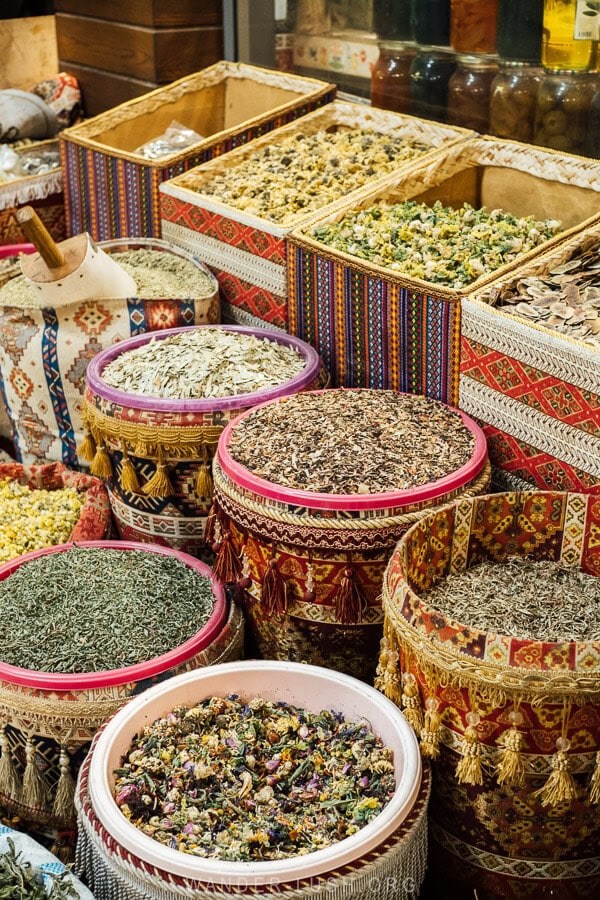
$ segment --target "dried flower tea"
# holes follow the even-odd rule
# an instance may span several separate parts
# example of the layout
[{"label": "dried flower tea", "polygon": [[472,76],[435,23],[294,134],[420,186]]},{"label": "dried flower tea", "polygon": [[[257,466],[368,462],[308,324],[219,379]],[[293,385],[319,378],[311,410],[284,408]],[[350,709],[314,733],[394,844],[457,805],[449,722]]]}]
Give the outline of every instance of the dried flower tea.
[{"label": "dried flower tea", "polygon": [[192,637],[207,621],[212,611],[213,599],[211,582],[173,557],[146,551],[75,547],[67,551],[54,553],[26,562],[0,583],[0,661],[32,670],[69,674],[108,670],[141,663],[173,649]]},{"label": "dried flower tea", "polygon": [[14,842],[9,836],[8,840],[9,850],[0,853],[0,900],[78,900],[80,894],[75,887],[66,871],[59,873],[55,872],[46,864],[43,869],[36,867],[22,858],[22,852],[16,853]]},{"label": "dried flower tea", "polygon": [[527,557],[512,556],[501,562],[486,561],[459,573],[451,574],[431,589],[419,595],[429,606],[461,623],[483,631],[527,639],[559,642],[600,640],[600,627],[598,612],[600,605],[600,579],[552,560],[534,560]]},{"label": "dried flower tea", "polygon": [[474,450],[474,438],[463,422],[459,414],[437,401],[421,396],[366,389],[362,390],[332,390],[323,392],[298,394],[252,411],[233,430],[228,449],[234,459],[260,477],[288,487],[322,493],[363,494],[407,489],[444,477],[468,462]]},{"label": "dried flower tea", "polygon": [[526,277],[495,290],[491,303],[530,323],[536,323],[600,349],[600,247],[597,245],[586,250],[582,250],[565,263],[556,266],[545,275]]},{"label": "dried flower tea", "polygon": [[252,154],[241,163],[207,181],[201,169],[197,175],[192,172],[181,181],[188,188],[213,197],[235,208],[284,225],[298,215],[318,209],[366,183],[370,179],[392,171],[405,161],[416,158],[432,148],[427,144],[408,138],[358,129],[339,128],[310,134],[299,133],[283,140],[276,140],[265,148]]},{"label": "dried flower tea", "polygon": [[211,697],[190,708],[182,706],[142,730],[116,773],[115,798],[123,814],[145,834],[170,847],[197,856],[239,861],[275,860],[312,853],[352,835],[380,813],[395,791],[393,756],[365,721],[349,722],[342,714],[324,710],[314,713],[284,703],[255,698],[247,702],[234,695],[225,698]]},{"label": "dried flower tea", "polygon": [[[175,254],[160,250],[138,249],[110,254],[113,258],[136,282],[138,296],[147,299],[166,299],[173,298],[200,299],[211,296],[215,289],[213,280],[189,260]],[[0,287],[0,306],[39,307],[42,302],[34,291],[25,276],[18,274]]]},{"label": "dried flower tea", "polygon": [[274,341],[220,328],[202,327],[158,340],[153,339],[137,348],[120,354],[103,369],[102,378],[106,384],[124,391],[140,395],[173,399],[196,399],[231,396],[250,393],[278,385],[301,373],[306,363],[296,350]]},{"label": "dried flower tea", "polygon": [[13,480],[0,478],[0,563],[34,550],[66,542],[69,538],[79,519],[83,505],[83,498],[79,493],[71,488],[66,488],[54,490],[32,489]]},{"label": "dried flower tea", "polygon": [[411,200],[392,205],[383,202],[370,208],[347,213],[340,221],[314,227],[310,233],[321,243],[354,256],[365,259],[409,276],[458,289],[495,270],[538,246],[559,231],[560,223],[555,220],[537,221],[532,217],[518,218],[499,209],[488,212],[485,208],[475,209],[466,202],[461,208],[444,207],[439,200],[431,206]]}]

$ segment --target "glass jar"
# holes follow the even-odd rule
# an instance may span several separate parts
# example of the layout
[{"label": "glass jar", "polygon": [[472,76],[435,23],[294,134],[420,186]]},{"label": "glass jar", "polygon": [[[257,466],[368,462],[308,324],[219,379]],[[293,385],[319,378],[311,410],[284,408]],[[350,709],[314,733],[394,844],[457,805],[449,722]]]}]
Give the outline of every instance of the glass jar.
[{"label": "glass jar", "polygon": [[498,71],[498,63],[491,58],[462,55],[457,58],[457,67],[450,79],[448,86],[447,108],[448,112],[447,123],[487,133],[489,126],[489,113],[491,85]]},{"label": "glass jar", "polygon": [[591,103],[590,114],[588,121],[588,125],[585,148],[585,155],[596,159],[600,159],[600,89],[594,95]]},{"label": "glass jar", "polygon": [[388,41],[379,43],[379,57],[372,72],[371,81],[371,102],[372,106],[397,112],[408,113],[410,109],[410,68],[417,52],[416,44]]},{"label": "glass jar", "polygon": [[492,84],[490,94],[490,111],[489,130],[491,134],[499,137],[528,142],[533,140],[537,94],[544,75],[541,68],[528,63],[505,61],[501,61],[500,70]]},{"label": "glass jar", "polygon": [[451,0],[450,35],[450,43],[454,50],[461,53],[494,53],[496,48],[496,28],[498,0]]},{"label": "glass jar", "polygon": [[573,0],[544,0],[542,55],[542,64],[548,69],[573,70],[584,70],[592,68],[595,64],[596,49],[594,42],[598,40],[598,22],[600,18],[600,2],[593,0],[583,3]]},{"label": "glass jar", "polygon": [[448,84],[457,66],[455,54],[451,50],[437,47],[422,47],[418,52],[410,68],[410,111],[412,115],[418,116],[443,122],[447,122],[447,104]]},{"label": "glass jar", "polygon": [[593,98],[597,88],[597,74],[570,70],[547,72],[539,88],[537,99],[534,133],[534,143],[560,151],[581,154],[585,149],[589,117]]},{"label": "glass jar", "polygon": [[411,16],[414,39],[418,44],[443,46],[449,44],[450,36],[450,0],[411,0]]},{"label": "glass jar", "polygon": [[541,57],[542,31],[544,0],[499,0],[498,7],[496,42],[496,49],[500,56],[513,61],[522,61],[540,64]]},{"label": "glass jar", "polygon": [[411,18],[411,0],[374,0],[373,13],[373,28],[380,41],[413,41],[413,32]]}]

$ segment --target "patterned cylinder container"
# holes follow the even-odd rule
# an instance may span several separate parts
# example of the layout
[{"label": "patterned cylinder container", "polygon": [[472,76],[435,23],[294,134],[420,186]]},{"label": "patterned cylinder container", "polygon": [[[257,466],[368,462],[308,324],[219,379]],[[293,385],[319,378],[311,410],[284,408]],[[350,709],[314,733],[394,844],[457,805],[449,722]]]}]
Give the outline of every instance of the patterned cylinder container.
[{"label": "patterned cylinder container", "polygon": [[[380,597],[384,570],[395,544],[410,525],[417,521],[428,507],[446,502],[456,495],[469,496],[487,491],[490,475],[485,442],[477,425],[461,413],[464,425],[476,436],[473,455],[468,463],[445,477],[419,488],[375,494],[321,494],[275,484],[258,477],[233,459],[228,449],[234,430],[250,411],[228,425],[220,439],[213,470],[215,485],[215,503],[209,531],[218,552],[216,568],[228,581],[237,581],[241,601],[259,651],[264,658],[299,661],[328,666],[371,682],[375,669],[383,619]],[[361,611],[349,612],[343,597],[359,596]]]},{"label": "patterned cylinder container", "polygon": [[600,576],[600,500],[580,493],[526,491],[463,499],[430,513],[406,533],[391,558],[384,581],[385,632],[376,684],[402,707],[420,737],[422,753],[433,761],[433,789],[431,810],[432,872],[445,884],[449,896],[471,896],[475,887],[480,898],[572,898],[597,896],[600,888],[600,641],[557,643],[486,632],[434,610],[419,593],[484,560],[501,562],[514,555],[556,561],[591,575]]},{"label": "patterned cylinder container", "polygon": [[268,399],[326,384],[317,352],[301,340],[279,332],[230,325],[222,326],[227,331],[267,339],[296,350],[305,361],[304,369],[298,375],[275,387],[237,396],[196,400],[169,400],[138,395],[109,387],[102,379],[102,370],[115,358],[148,342],[183,333],[189,329],[170,329],[153,336],[138,336],[110,348],[97,355],[88,368],[83,415],[90,439],[85,447],[92,464],[91,471],[106,478],[114,517],[122,538],[153,542],[177,548],[193,554],[203,553],[205,520],[212,502],[212,482],[210,464],[220,435],[225,425],[243,410]]}]

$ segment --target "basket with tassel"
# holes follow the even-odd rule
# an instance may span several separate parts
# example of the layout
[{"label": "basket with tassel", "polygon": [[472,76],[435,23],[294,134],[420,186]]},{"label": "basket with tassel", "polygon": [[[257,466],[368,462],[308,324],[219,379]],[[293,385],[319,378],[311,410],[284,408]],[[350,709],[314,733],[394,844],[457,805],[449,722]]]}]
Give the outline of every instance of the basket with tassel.
[{"label": "basket with tassel", "polygon": [[[528,491],[461,499],[439,510],[432,510],[406,533],[397,546],[386,572],[383,590],[385,623],[376,685],[402,708],[420,740],[422,755],[432,760],[434,777],[431,811],[432,871],[461,894],[476,887],[481,897],[597,897],[600,887],[600,641],[527,639],[511,634],[500,634],[453,618],[427,601],[427,591],[435,587],[437,597],[450,576],[454,579],[483,560],[501,565],[516,556],[551,561],[600,577],[600,499],[584,494]],[[481,599],[473,595],[472,622],[482,621]],[[552,621],[541,614],[532,617],[543,633]]]},{"label": "basket with tassel", "polygon": [[[258,651],[265,658],[300,661],[330,667],[370,682],[374,677],[383,620],[380,597],[384,570],[395,544],[410,525],[419,519],[430,506],[446,502],[453,497],[482,493],[489,488],[490,472],[484,438],[475,422],[434,400],[427,402],[448,416],[461,415],[463,429],[474,437],[469,461],[443,477],[412,488],[374,493],[319,493],[268,481],[234,459],[229,446],[248,418],[281,404],[284,435],[286,410],[309,395],[303,394],[255,407],[227,425],[219,441],[214,464],[215,502],[207,523],[207,537],[217,555],[213,573],[227,583],[235,583]],[[334,439],[341,445],[349,439],[336,430],[335,412],[348,394],[372,397],[386,392],[334,390],[312,394],[332,397]],[[302,469],[304,458],[290,436],[289,454],[281,459],[282,470],[292,465]],[[315,424],[310,408],[300,415],[294,413],[295,423],[305,420],[315,434]],[[335,469],[334,457],[322,463]],[[263,443],[269,447],[269,432],[264,432]],[[409,399],[410,395],[388,392],[396,397]],[[422,437],[428,436],[425,422]],[[397,424],[402,427],[401,412]]]},{"label": "basket with tassel", "polygon": [[227,331],[269,340],[296,350],[305,362],[301,372],[279,385],[250,393],[216,398],[175,400],[143,396],[110,387],[102,378],[103,369],[122,353],[141,347],[148,342],[183,333],[188,329],[169,329],[154,335],[143,335],[127,340],[98,354],[88,367],[83,413],[87,435],[79,451],[90,463],[92,473],[106,480],[115,521],[122,538],[164,544],[195,555],[203,555],[206,547],[204,538],[205,522],[212,503],[213,489],[211,466],[218,439],[225,425],[243,410],[267,399],[320,386],[327,382],[317,352],[300,339],[275,331],[226,325],[217,326]]},{"label": "basket with tassel", "polygon": [[[212,579],[213,605],[208,621],[194,636],[178,647],[145,662],[119,669],[81,674],[64,674],[30,670],[0,662],[0,807],[26,829],[54,839],[53,851],[64,861],[72,861],[76,831],[74,797],[77,774],[95,734],[104,721],[132,697],[149,686],[179,673],[218,663],[237,660],[242,656],[244,640],[244,621],[239,606],[229,603],[221,586]],[[197,559],[167,548],[114,541],[84,542],[75,546],[152,552],[175,557],[205,577],[211,577],[211,570]],[[7,578],[30,558],[51,553],[67,552],[75,545],[65,544],[16,558],[0,567],[0,579]]]}]

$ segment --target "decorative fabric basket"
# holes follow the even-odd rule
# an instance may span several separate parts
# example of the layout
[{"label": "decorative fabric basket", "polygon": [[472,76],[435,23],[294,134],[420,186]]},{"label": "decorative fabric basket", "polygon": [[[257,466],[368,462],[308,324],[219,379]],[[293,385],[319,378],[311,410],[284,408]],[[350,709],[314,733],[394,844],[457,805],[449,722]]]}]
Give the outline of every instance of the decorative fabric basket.
[{"label": "decorative fabric basket", "polygon": [[[131,697],[148,687],[177,673],[240,658],[243,648],[243,617],[234,604],[229,607],[222,588],[213,581],[214,605],[212,614],[205,626],[190,640],[169,652],[143,663],[121,669],[80,675],[47,673],[23,669],[0,663],[0,805],[23,822],[29,829],[52,833],[59,847],[66,844],[66,854],[73,841],[75,818],[73,803],[74,775],[84,759],[94,735],[103,722]],[[77,547],[98,547],[151,552],[172,555],[201,574],[213,578],[210,569],[200,561],[166,548],[119,541],[91,542],[83,541]],[[22,556],[0,567],[0,579],[6,578],[25,561],[47,553],[68,552],[74,545],[66,544]]]},{"label": "decorative fabric basket", "polygon": [[593,346],[559,333],[541,324],[531,323],[511,314],[511,306],[494,306],[499,293],[522,279],[534,276],[541,277],[572,258],[577,253],[600,245],[600,224],[595,224],[526,265],[521,266],[500,282],[476,293],[462,304],[462,323],[460,381],[460,406],[480,421],[487,438],[492,462],[508,473],[529,481],[543,489],[558,489],[600,493],[600,439],[598,435],[598,407],[600,403],[600,354]]},{"label": "decorative fabric basket", "polygon": [[[243,410],[263,400],[320,386],[326,382],[317,352],[299,339],[278,332],[225,325],[226,330],[269,339],[297,350],[307,363],[300,374],[278,386],[249,394],[202,400],[169,400],[137,395],[112,388],[102,380],[102,369],[119,355],[151,340],[150,336],[136,337],[104,351],[95,358],[88,369],[83,415],[91,441],[88,446],[92,472],[106,478],[113,511],[120,537],[163,544],[197,554],[205,551],[204,527],[212,501],[213,488],[210,466],[219,436],[226,424]],[[170,329],[154,337],[159,339],[180,333],[183,329]]]},{"label": "decorative fabric basket", "polygon": [[417,895],[424,878],[427,852],[427,805],[430,789],[429,766],[413,768],[415,748],[382,722],[387,713],[373,689],[360,684],[364,697],[351,696],[345,681],[354,682],[329,672],[311,687],[310,697],[298,682],[314,681],[314,673],[324,672],[318,668],[285,664],[254,662],[214,668],[215,678],[237,684],[235,691],[246,697],[259,696],[293,703],[315,711],[331,706],[349,715],[368,717],[373,729],[393,750],[399,792],[406,796],[396,822],[390,812],[387,825],[383,820],[386,810],[355,835],[316,853],[270,863],[236,863],[205,859],[165,848],[140,833],[123,817],[109,792],[115,758],[123,752],[121,736],[124,729],[131,733],[131,721],[142,705],[150,707],[143,720],[152,720],[177,705],[188,704],[207,695],[223,695],[224,690],[209,686],[212,679],[204,679],[191,691],[195,676],[174,679],[162,686],[170,703],[161,702],[162,712],[158,711],[155,691],[149,691],[124,710],[100,732],[81,771],[76,798],[79,830],[75,870],[89,882],[97,900],[160,900],[183,897],[211,900],[225,896],[249,896],[265,900],[291,900],[295,898],[364,898],[370,895],[387,900],[406,900]]},{"label": "decorative fabric basket", "polygon": [[[340,131],[354,129],[421,141],[429,147],[421,156],[427,158],[437,155],[440,149],[470,137],[472,132],[353,103],[336,101],[277,131],[234,151],[164,183],[160,186],[161,200],[162,234],[172,242],[200,255],[212,268],[219,281],[226,319],[243,324],[263,326],[267,324],[287,330],[286,235],[308,217],[306,212],[288,218],[284,223],[245,212],[202,192],[202,185],[217,176],[227,176],[254,154],[297,135],[312,135],[322,131]],[[338,196],[328,202],[348,203],[349,184],[344,184]],[[399,171],[409,169],[419,157],[410,161],[397,163]],[[286,202],[273,197],[273,209],[279,208]],[[378,178],[376,170],[370,181]]]},{"label": "decorative fabric basket", "polygon": [[[55,240],[60,241],[66,237],[66,221],[63,191],[63,174],[60,167],[54,171],[39,175],[32,175],[0,184],[0,245],[20,244],[24,239],[23,232],[16,219],[16,214],[19,206],[26,204],[32,205],[45,226]],[[39,141],[23,150],[45,150],[58,149],[58,141]]]},{"label": "decorative fabric basket", "polygon": [[377,685],[400,706],[420,737],[422,754],[433,758],[433,790],[431,816],[434,872],[450,887],[451,881],[489,897],[594,897],[600,889],[600,644],[596,642],[552,643],[481,631],[433,610],[419,594],[451,574],[459,573],[482,560],[502,561],[514,555],[559,561],[593,575],[600,576],[600,499],[580,494],[533,491],[464,499],[429,513],[403,536],[390,561],[384,581],[385,636],[382,645]]},{"label": "decorative fabric basket", "polygon": [[502,267],[459,290],[405,276],[329,247],[310,236],[314,227],[342,219],[351,209],[366,209],[381,201],[396,203],[411,199],[429,203],[440,200],[447,205],[461,205],[466,201],[475,207],[500,208],[517,216],[532,215],[539,219],[554,218],[562,222],[565,232],[518,259],[523,262],[548,249],[597,214],[600,188],[600,167],[596,161],[565,155],[519,143],[488,138],[477,138],[447,148],[432,160],[415,165],[407,175],[388,177],[386,184],[362,190],[359,198],[295,229],[288,238],[288,280],[289,330],[318,348],[335,385],[389,388],[423,394],[458,406],[461,318],[462,301],[489,283],[510,273],[516,263]]},{"label": "decorative fabric basket", "polygon": [[[21,461],[61,461],[73,469],[78,467],[77,445],[83,438],[81,410],[87,364],[99,351],[131,336],[178,326],[217,323],[220,317],[217,282],[210,275],[214,287],[206,297],[194,300],[182,298],[149,299],[139,298],[109,298],[66,303],[56,307],[18,306],[0,306],[0,386],[7,411],[12,423],[15,451]],[[193,262],[200,271],[207,272],[203,264],[186,252],[160,240],[133,239],[102,246],[110,254],[142,249],[174,254]],[[18,268],[0,276],[0,284],[21,272]]]},{"label": "decorative fabric basket", "polygon": [[68,885],[72,892],[69,896],[74,900],[94,900],[93,896],[85,886],[69,872],[64,864],[44,847],[29,836],[6,826],[0,824],[0,856],[9,852],[11,842],[18,859],[18,863],[29,868],[29,872],[38,874],[49,897],[51,896],[56,876],[64,877],[63,888]]},{"label": "decorative fabric basket", "polygon": [[[69,235],[87,231],[97,240],[128,236],[160,236],[159,184],[192,167],[222,154],[333,100],[336,86],[313,79],[222,60],[210,67],[120,105],[61,133],[61,150],[65,180],[65,202]],[[161,135],[174,119],[203,136],[200,141],[184,149],[156,159],[147,159],[135,149]]]},{"label": "decorative fabric basket", "polygon": [[[393,548],[408,527],[423,516],[428,507],[444,503],[456,496],[473,496],[489,489],[490,473],[483,436],[475,424],[461,413],[465,425],[475,436],[475,447],[471,461],[446,477],[419,488],[378,494],[344,495],[311,493],[273,484],[258,477],[232,459],[228,447],[234,428],[246,417],[247,412],[228,425],[220,439],[214,464],[215,504],[207,531],[218,551],[215,572],[227,582],[237,582],[240,598],[261,657],[275,659],[301,661],[333,668],[371,682],[374,675],[383,619],[380,596],[383,574]],[[364,599],[364,611],[348,612],[343,597],[358,590]]]}]

